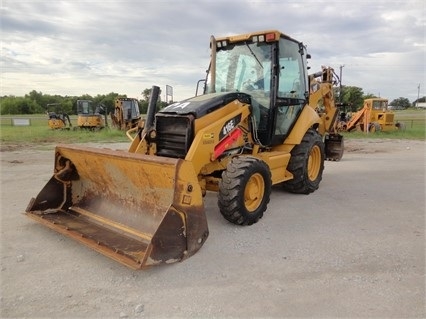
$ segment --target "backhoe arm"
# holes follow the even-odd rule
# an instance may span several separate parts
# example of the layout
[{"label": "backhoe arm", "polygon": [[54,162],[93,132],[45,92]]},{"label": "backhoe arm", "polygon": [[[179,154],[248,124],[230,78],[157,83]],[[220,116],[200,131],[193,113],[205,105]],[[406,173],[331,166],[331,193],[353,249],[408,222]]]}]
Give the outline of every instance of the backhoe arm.
[{"label": "backhoe arm", "polygon": [[[336,82],[334,78],[335,73],[331,67],[326,67],[322,66],[322,71],[313,74],[309,76],[310,84],[309,106],[316,110],[320,114],[321,122],[318,131],[323,136],[326,132],[331,133],[336,132],[334,127],[338,111],[335,105],[333,87]],[[320,109],[320,101],[324,108],[325,109]]]}]

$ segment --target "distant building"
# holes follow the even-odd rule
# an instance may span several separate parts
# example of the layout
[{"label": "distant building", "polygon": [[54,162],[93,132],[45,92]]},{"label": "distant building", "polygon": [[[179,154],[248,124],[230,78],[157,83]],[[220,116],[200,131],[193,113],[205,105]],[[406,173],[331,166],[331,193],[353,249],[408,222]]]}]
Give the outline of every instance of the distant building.
[{"label": "distant building", "polygon": [[415,105],[415,107],[420,108],[426,108],[426,102],[416,102]]}]

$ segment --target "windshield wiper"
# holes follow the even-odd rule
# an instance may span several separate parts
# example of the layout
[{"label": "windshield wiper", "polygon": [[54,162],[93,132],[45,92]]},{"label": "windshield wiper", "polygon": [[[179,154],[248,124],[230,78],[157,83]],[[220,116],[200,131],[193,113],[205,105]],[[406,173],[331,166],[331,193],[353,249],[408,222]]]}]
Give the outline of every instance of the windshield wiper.
[{"label": "windshield wiper", "polygon": [[258,59],[256,55],[250,47],[248,43],[246,41],[245,43],[246,45],[252,55],[256,60],[262,69],[263,69],[263,66],[259,59]]}]

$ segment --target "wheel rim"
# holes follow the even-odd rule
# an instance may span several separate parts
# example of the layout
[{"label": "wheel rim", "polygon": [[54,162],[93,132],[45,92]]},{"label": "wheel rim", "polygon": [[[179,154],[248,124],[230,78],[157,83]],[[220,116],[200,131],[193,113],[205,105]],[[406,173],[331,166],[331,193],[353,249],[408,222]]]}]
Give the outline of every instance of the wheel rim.
[{"label": "wheel rim", "polygon": [[311,181],[313,181],[317,178],[320,171],[321,161],[321,151],[319,146],[315,144],[310,153],[308,161],[308,176]]},{"label": "wheel rim", "polygon": [[244,197],[244,203],[246,208],[249,213],[255,211],[260,205],[263,199],[265,190],[265,186],[263,176],[259,173],[254,173],[250,178],[245,188]]}]

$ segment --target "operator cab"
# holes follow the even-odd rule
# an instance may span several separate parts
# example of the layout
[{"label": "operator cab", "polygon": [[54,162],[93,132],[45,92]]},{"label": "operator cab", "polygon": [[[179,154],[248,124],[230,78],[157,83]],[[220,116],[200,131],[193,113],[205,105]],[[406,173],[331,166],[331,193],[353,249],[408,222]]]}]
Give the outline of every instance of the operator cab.
[{"label": "operator cab", "polygon": [[254,118],[253,127],[262,145],[267,146],[281,144],[290,131],[307,102],[309,94],[308,89],[308,76],[305,71],[306,61],[306,50],[303,44],[277,31],[269,31],[262,33],[249,34],[241,37],[229,37],[218,39],[212,39],[212,64],[208,74],[204,93],[235,92],[241,92],[250,95],[251,99],[252,113]]},{"label": "operator cab", "polygon": [[93,107],[93,101],[89,100],[77,100],[77,111],[78,115],[85,116],[89,116],[95,114],[95,110]]}]

